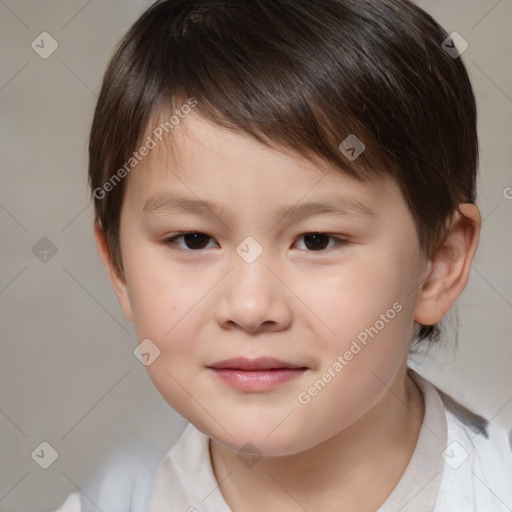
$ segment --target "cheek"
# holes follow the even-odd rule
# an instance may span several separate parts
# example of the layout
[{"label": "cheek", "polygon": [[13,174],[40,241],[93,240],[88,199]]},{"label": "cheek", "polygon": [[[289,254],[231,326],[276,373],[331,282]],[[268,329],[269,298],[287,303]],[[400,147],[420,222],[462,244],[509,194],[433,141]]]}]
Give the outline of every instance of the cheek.
[{"label": "cheek", "polygon": [[[139,343],[148,338],[159,348],[159,355],[146,369],[151,380],[162,396],[178,413],[188,417],[194,409],[195,403],[190,397],[191,383],[200,370],[203,355],[195,341],[200,337],[201,316],[207,314],[200,300],[207,291],[204,280],[190,278],[184,275],[152,264],[151,269],[137,273],[132,273],[129,288],[137,339]],[[200,419],[202,410],[197,410],[194,414]]]},{"label": "cheek", "polygon": [[[321,299],[317,298],[311,309],[320,312],[319,316],[330,330],[321,328],[326,334],[318,339],[318,345],[314,348],[321,360],[320,374],[331,371],[336,377],[325,376],[330,382],[318,397],[317,406],[324,404],[325,410],[329,410],[334,402],[340,406],[332,411],[334,425],[349,420],[346,416],[335,421],[339,412],[343,417],[349,410],[353,420],[379,398],[406,360],[414,330],[412,297],[410,293],[413,269],[412,265],[395,256],[390,258],[361,259],[353,263],[347,271],[342,271],[325,281],[324,293]],[[311,301],[315,297],[310,293]]]},{"label": "cheek", "polygon": [[179,358],[183,354],[191,354],[195,347],[193,340],[197,337],[200,327],[201,303],[200,299],[205,293],[204,286],[196,286],[191,282],[184,283],[175,279],[171,282],[167,282],[164,278],[153,283],[147,280],[137,283],[133,283],[129,291],[133,308],[133,316],[138,340],[149,338],[157,344],[164,356],[172,351],[174,356]]},{"label": "cheek", "polygon": [[165,258],[165,251],[160,247],[149,247],[147,242],[136,244],[135,240],[127,239],[127,246],[125,266],[129,299],[132,307],[134,322],[138,332],[139,340],[152,336],[163,339],[169,335],[178,323],[194,306],[198,301],[203,293],[204,283],[191,272],[184,273],[182,267],[178,268]]},{"label": "cheek", "polygon": [[319,278],[315,287],[311,288],[311,283],[304,282],[304,286],[300,292],[306,304],[311,305],[311,309],[318,313],[318,317],[322,319],[328,328],[326,338],[336,338],[347,339],[356,337],[359,333],[379,320],[382,315],[389,311],[386,320],[390,317],[395,318],[393,306],[398,301],[403,308],[405,300],[411,300],[407,296],[411,279],[407,268],[392,262],[367,258],[354,261],[345,267],[341,266],[337,271],[327,270],[328,275],[323,280]]},{"label": "cheek", "polygon": [[198,340],[202,337],[201,331],[207,319],[211,318],[212,310],[208,294],[216,280],[214,275],[210,280],[205,273],[192,268],[184,270],[183,266],[171,265],[165,258],[133,253],[127,266],[128,288],[138,342],[149,338],[160,350],[160,355],[147,369],[152,379],[164,395],[179,397],[182,389],[171,377],[175,377],[180,384],[186,382],[206,362]]}]

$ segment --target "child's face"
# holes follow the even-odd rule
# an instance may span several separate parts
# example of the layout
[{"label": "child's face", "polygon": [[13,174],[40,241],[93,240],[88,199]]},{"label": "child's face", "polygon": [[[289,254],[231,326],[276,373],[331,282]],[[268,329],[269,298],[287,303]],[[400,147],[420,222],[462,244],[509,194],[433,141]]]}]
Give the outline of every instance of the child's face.
[{"label": "child's face", "polygon": [[[413,335],[418,285],[427,272],[413,219],[395,184],[384,178],[364,185],[325,167],[316,166],[297,155],[278,153],[251,139],[214,126],[191,113],[174,132],[178,161],[170,160],[162,142],[130,175],[121,215],[120,233],[126,284],[121,283],[117,291],[127,317],[134,321],[139,342],[149,338],[162,352],[148,368],[150,377],[166,401],[187,419],[216,440],[236,450],[251,441],[265,455],[292,454],[313,447],[349,426],[372,408],[391,385],[404,375],[409,345]],[[227,379],[208,366],[233,358],[257,359],[274,358],[305,369],[280,373],[287,378],[268,384],[274,373],[225,372]],[[220,211],[197,207],[195,212],[165,209],[165,200],[170,197],[219,203]],[[297,216],[297,210],[310,203],[337,203],[339,214],[310,211],[306,216]],[[205,233],[167,243],[177,232]],[[304,236],[310,233],[325,233],[332,236]]]}]

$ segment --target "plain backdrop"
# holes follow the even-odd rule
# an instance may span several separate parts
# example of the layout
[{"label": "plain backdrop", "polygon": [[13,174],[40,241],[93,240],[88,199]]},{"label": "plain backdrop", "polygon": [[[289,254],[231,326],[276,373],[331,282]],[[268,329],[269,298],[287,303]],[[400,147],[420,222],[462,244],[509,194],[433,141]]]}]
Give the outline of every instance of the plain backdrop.
[{"label": "plain backdrop", "polygon": [[[141,0],[0,0],[0,106],[1,159],[0,218],[2,261],[0,275],[1,340],[0,369],[0,511],[48,511],[57,508],[69,492],[77,490],[109,455],[150,440],[164,455],[187,424],[162,400],[133,351],[137,344],[133,326],[125,320],[96,252],[92,228],[92,210],[86,185],[87,137],[104,70],[115,44],[150,2]],[[472,409],[497,422],[512,426],[512,257],[512,68],[510,64],[512,5],[511,0],[426,0],[417,2],[443,25],[448,33],[456,31],[470,44],[462,57],[467,66],[478,102],[481,155],[478,204],[484,219],[481,241],[468,287],[458,303],[460,326],[457,332],[455,315],[448,317],[445,344],[416,359],[413,367]],[[47,441],[58,455],[54,463],[45,470],[35,461]],[[49,57],[41,58],[54,44],[59,46]]]}]

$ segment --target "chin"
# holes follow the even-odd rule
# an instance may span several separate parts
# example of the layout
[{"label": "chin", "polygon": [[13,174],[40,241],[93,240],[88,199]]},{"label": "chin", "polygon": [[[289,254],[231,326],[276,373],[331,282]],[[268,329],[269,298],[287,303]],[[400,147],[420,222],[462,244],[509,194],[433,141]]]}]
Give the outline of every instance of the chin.
[{"label": "chin", "polygon": [[233,451],[245,454],[255,453],[262,456],[275,457],[293,455],[301,452],[316,445],[316,441],[309,436],[298,426],[290,429],[290,425],[275,427],[276,423],[265,422],[260,423],[251,422],[237,425],[231,424],[225,426],[229,434],[219,426],[210,424],[204,427],[194,423],[198,429],[213,439],[219,444]]}]

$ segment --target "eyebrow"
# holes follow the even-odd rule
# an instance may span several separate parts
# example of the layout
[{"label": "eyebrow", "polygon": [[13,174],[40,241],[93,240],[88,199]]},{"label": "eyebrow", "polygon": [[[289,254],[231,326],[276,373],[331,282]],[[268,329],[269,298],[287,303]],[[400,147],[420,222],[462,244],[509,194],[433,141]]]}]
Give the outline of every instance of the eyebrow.
[{"label": "eyebrow", "polygon": [[[326,198],[325,200],[305,203],[298,203],[279,207],[272,213],[272,218],[276,223],[291,214],[295,222],[308,217],[323,215],[331,215],[337,217],[345,217],[349,216],[367,218],[378,216],[368,205],[358,201],[339,198]],[[214,201],[179,197],[177,196],[156,194],[147,199],[141,211],[148,213],[188,213],[207,217],[213,214],[222,221],[226,212],[225,207]],[[236,211],[233,216],[229,216],[228,221],[236,216]]]}]

